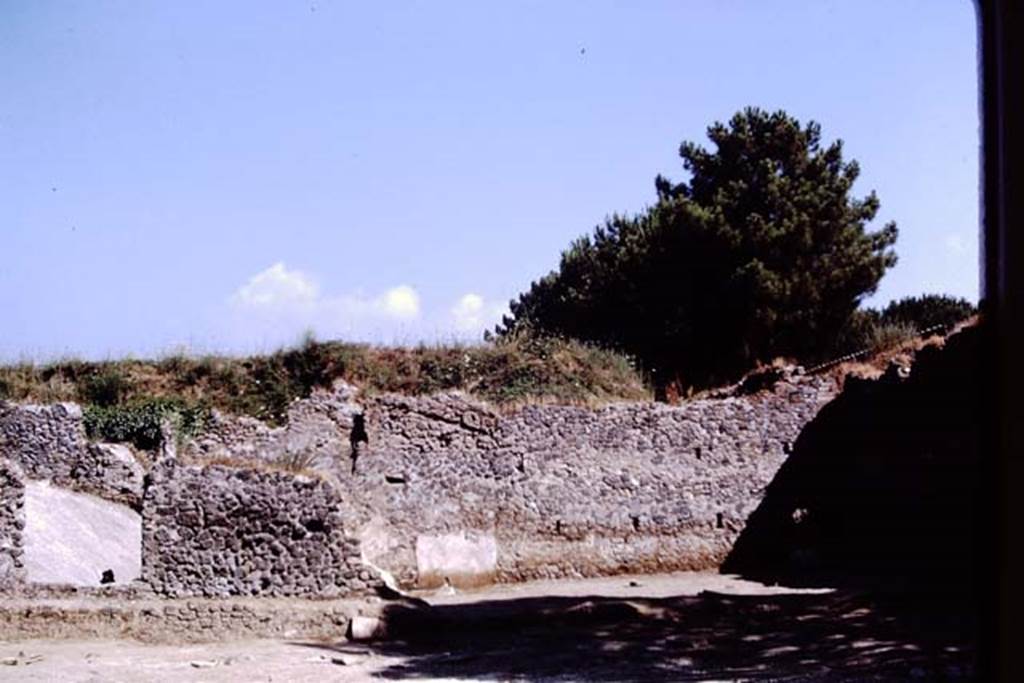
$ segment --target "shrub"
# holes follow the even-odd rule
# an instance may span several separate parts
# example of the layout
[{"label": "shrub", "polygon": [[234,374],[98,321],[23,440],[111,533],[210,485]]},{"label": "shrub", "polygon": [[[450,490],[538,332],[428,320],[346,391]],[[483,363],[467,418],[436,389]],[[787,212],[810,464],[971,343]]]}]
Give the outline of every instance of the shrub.
[{"label": "shrub", "polygon": [[90,405],[84,409],[84,423],[88,437],[97,440],[130,443],[143,450],[152,450],[160,446],[163,440],[162,425],[165,420],[170,420],[180,437],[187,438],[201,433],[208,425],[211,415],[209,408],[203,403],[189,402],[176,397],[143,398],[124,404],[108,406]]},{"label": "shrub", "polygon": [[84,402],[106,407],[112,406],[121,402],[130,392],[132,385],[131,381],[119,368],[112,364],[104,364],[94,372],[87,375],[77,383],[78,393]]},{"label": "shrub", "polygon": [[965,299],[952,297],[947,295],[926,294],[918,297],[907,297],[891,302],[879,313],[883,323],[903,323],[913,326],[919,331],[935,327],[949,328],[977,313],[976,307]]},{"label": "shrub", "polygon": [[316,445],[309,436],[298,441],[287,444],[285,450],[274,459],[272,464],[276,467],[292,473],[303,473],[312,469],[318,455]]},{"label": "shrub", "polygon": [[883,310],[868,308],[857,310],[847,321],[834,348],[810,358],[811,362],[822,362],[839,355],[867,350],[877,350],[887,348],[913,337],[928,329],[943,328],[947,331],[957,324],[977,313],[976,307],[965,299],[959,299],[945,295],[926,294],[920,296],[904,298],[890,302]]},{"label": "shrub", "polygon": [[873,328],[868,340],[867,348],[874,352],[887,350],[913,339],[917,336],[917,329],[912,324],[904,323],[881,323]]},{"label": "shrub", "polygon": [[650,398],[650,393],[644,385],[632,359],[624,355],[580,342],[530,333],[513,335],[490,347],[481,347],[473,372],[475,376],[469,391],[485,399],[498,404],[545,398],[565,402],[592,403],[616,398],[637,400]]}]

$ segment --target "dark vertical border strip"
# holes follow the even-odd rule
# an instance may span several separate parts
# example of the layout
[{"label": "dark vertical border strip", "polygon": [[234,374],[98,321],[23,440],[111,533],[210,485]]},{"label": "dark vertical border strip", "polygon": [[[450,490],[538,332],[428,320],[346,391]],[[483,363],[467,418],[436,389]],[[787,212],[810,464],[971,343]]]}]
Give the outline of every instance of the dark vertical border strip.
[{"label": "dark vertical border strip", "polygon": [[979,650],[979,680],[1024,681],[1024,649],[1019,648],[1024,574],[1020,540],[1024,530],[1024,380],[1024,346],[1021,333],[1021,293],[1024,288],[1024,259],[1021,252],[1021,188],[1017,186],[1021,161],[1019,132],[1024,116],[1021,105],[1021,92],[1024,88],[1024,36],[1021,32],[1022,3],[1012,0],[977,0],[981,75],[982,171],[982,235],[981,239],[982,297],[991,332],[987,350],[985,393],[982,399],[988,421],[982,471],[978,518],[992,522],[978,531],[980,558],[991,570],[978,573],[979,587],[982,646]]}]

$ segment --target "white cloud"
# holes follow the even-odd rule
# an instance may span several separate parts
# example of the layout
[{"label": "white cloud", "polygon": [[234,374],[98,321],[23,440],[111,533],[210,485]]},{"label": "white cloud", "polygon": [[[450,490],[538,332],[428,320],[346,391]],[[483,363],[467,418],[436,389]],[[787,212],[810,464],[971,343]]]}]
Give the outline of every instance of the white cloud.
[{"label": "white cloud", "polygon": [[375,304],[385,315],[402,320],[408,320],[418,317],[420,310],[420,301],[418,293],[411,287],[407,285],[400,285],[387,291]]},{"label": "white cloud", "polygon": [[240,340],[259,339],[265,344],[288,343],[304,330],[311,330],[324,338],[380,338],[409,333],[409,326],[421,316],[420,295],[412,286],[402,284],[377,294],[368,294],[361,291],[336,295],[323,294],[315,281],[305,274],[279,262],[251,277],[227,299],[233,315],[222,322],[230,327],[230,335]]},{"label": "white cloud", "polygon": [[353,316],[378,316],[404,320],[416,318],[420,313],[420,298],[416,290],[409,285],[400,285],[388,290],[378,297],[368,297],[360,293],[333,297],[320,295],[319,286],[310,278],[298,270],[289,270],[283,263],[279,262],[253,276],[229,298],[229,303],[238,308],[332,312],[338,314]]},{"label": "white cloud", "polygon": [[230,300],[235,305],[252,308],[307,307],[315,303],[319,294],[317,285],[301,272],[287,269],[283,263],[279,262],[253,276],[233,294]]},{"label": "white cloud", "polygon": [[501,320],[508,308],[473,292],[463,294],[446,309],[425,310],[419,291],[408,283],[370,292],[359,290],[337,293],[324,292],[317,281],[309,275],[279,262],[248,278],[227,300],[229,308],[219,321],[224,336],[243,349],[257,343],[263,348],[292,343],[304,330],[311,330],[320,338],[410,343],[428,338],[475,337]]},{"label": "white cloud", "polygon": [[342,320],[370,319],[400,321],[412,321],[420,316],[420,297],[415,289],[407,285],[398,285],[375,297],[368,296],[361,292],[322,299],[319,305],[325,315],[337,321]]},{"label": "white cloud", "polygon": [[472,332],[477,332],[497,322],[505,311],[505,307],[501,305],[487,304],[482,296],[474,293],[467,293],[461,297],[451,309],[451,314],[454,326],[456,330],[463,333]]},{"label": "white cloud", "polygon": [[455,327],[459,332],[467,332],[481,327],[482,323],[480,316],[483,310],[484,302],[482,297],[476,294],[468,293],[459,299],[455,306],[451,310]]}]

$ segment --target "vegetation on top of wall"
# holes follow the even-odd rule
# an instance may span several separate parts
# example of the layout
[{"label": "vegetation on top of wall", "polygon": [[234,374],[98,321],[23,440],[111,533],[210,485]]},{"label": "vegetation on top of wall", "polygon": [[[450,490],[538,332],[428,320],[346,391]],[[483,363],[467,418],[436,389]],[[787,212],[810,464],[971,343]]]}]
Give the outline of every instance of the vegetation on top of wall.
[{"label": "vegetation on top of wall", "polygon": [[111,405],[88,404],[82,414],[87,435],[92,439],[110,442],[131,443],[142,450],[152,450],[158,448],[163,439],[162,424],[168,420],[179,438],[188,438],[203,432],[212,416],[210,410],[204,403],[187,401],[174,397],[152,397],[133,400],[125,404]]},{"label": "vegetation on top of wall", "polygon": [[[307,339],[302,344],[270,354],[246,357],[170,355],[161,359],[90,362],[72,359],[40,365],[28,363],[0,366],[0,399],[42,402],[73,401],[84,405],[87,431],[94,439],[131,442],[144,449],[159,444],[161,421],[170,418],[183,438],[199,433],[206,426],[212,407],[227,413],[256,417],[276,426],[285,423],[291,402],[308,396],[316,387],[328,387],[337,379],[345,379],[369,393],[391,392],[415,395],[458,389],[500,407],[540,401],[593,405],[611,401],[651,399],[652,391],[630,357],[583,343],[519,330],[482,345],[421,345],[409,349]],[[977,311],[968,301],[945,296],[926,295],[895,301],[882,310],[863,309],[856,312],[841,339],[822,362],[862,349],[877,353],[901,347],[921,331],[940,323],[949,327]]]},{"label": "vegetation on top of wall", "polygon": [[827,354],[819,354],[814,360],[827,360],[829,355],[833,356],[865,350],[876,352],[896,346],[913,338],[923,331],[935,328],[949,330],[957,324],[977,314],[978,310],[973,304],[965,299],[952,297],[947,295],[927,294],[919,296],[906,297],[891,302],[883,309],[864,308],[856,311],[848,320],[835,347]]},{"label": "vegetation on top of wall", "polygon": [[336,379],[344,379],[371,393],[392,392],[414,395],[457,389],[498,405],[539,400],[581,403],[647,399],[651,395],[628,357],[573,341],[522,336],[478,346],[444,345],[395,348],[309,339],[297,346],[266,355],[243,357],[174,355],[155,360],[86,361],[64,360],[42,365],[26,363],[0,367],[0,398],[41,402],[72,401],[84,404],[89,432],[105,440],[150,444],[158,437],[160,421],[171,415],[183,420],[185,429],[201,429],[210,408],[258,418],[272,424],[284,424],[289,405],[318,387],[329,387]]}]

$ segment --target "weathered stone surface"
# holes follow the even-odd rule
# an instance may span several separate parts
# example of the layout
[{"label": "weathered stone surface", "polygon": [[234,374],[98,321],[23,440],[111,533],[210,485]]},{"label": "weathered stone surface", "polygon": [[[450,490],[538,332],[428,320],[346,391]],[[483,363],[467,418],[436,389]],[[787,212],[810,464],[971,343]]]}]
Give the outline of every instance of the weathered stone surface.
[{"label": "weathered stone surface", "polygon": [[[537,404],[506,413],[457,393],[420,397],[388,395],[356,398],[353,387],[342,383],[291,404],[288,426],[274,429],[254,419],[218,416],[212,431],[180,448],[180,460],[170,448],[152,469],[144,506],[144,576],[161,595],[295,595],[329,597],[367,590],[380,581],[378,569],[392,573],[403,587],[461,575],[443,558],[424,563],[416,545],[419,538],[493,538],[494,568],[470,572],[502,581],[715,568],[723,561],[803,427],[837,391],[827,378],[780,370],[763,385],[670,406],[646,403],[617,404],[598,409]],[[143,469],[127,448],[86,442],[78,408],[72,405],[18,406],[0,403],[0,448],[26,470],[26,474],[131,503],[142,496]],[[319,471],[324,480],[268,471],[265,464],[284,461]],[[221,457],[252,464],[253,470],[203,464]],[[354,466],[352,444],[360,440],[358,466]]]},{"label": "weathered stone surface", "polygon": [[348,463],[350,448],[349,438],[355,415],[361,413],[361,408],[353,402],[357,390],[343,381],[337,381],[331,390],[316,389],[309,398],[294,402],[289,408],[287,424],[282,427],[272,428],[259,420],[249,417],[228,416],[215,412],[212,426],[207,432],[187,444],[181,456],[187,459],[245,459],[271,462],[286,459],[308,461],[309,465],[324,469],[332,467],[341,462]]},{"label": "weathered stone surface", "polygon": [[[381,395],[356,402],[353,388],[343,383],[292,405],[288,427],[274,429],[245,418],[223,418],[213,433],[186,447],[187,457],[201,461],[217,454],[270,462],[299,451],[314,453],[308,464],[333,479],[343,493],[341,505],[347,522],[361,541],[363,559],[394,574],[403,585],[433,585],[443,573],[425,569],[416,547],[419,538],[470,534],[494,537],[496,552],[495,578],[504,581],[639,572],[715,568],[723,560],[803,426],[836,394],[836,385],[828,379],[780,369],[758,391],[747,387],[675,406],[645,403],[621,404],[598,409],[538,404],[505,414],[456,392],[423,397]],[[360,446],[358,466],[353,468],[351,442],[355,415],[365,416],[368,443]]]},{"label": "weathered stone surface", "polygon": [[225,600],[201,598],[173,599],[146,597],[123,599],[75,594],[72,599],[7,596],[0,603],[0,640],[15,641],[38,638],[79,640],[84,639],[118,640],[133,639],[154,643],[215,642],[269,638],[284,640],[311,639],[336,641],[346,633],[350,619],[357,614],[371,615],[380,608],[380,603],[363,600],[305,600],[262,598]]},{"label": "weathered stone surface", "polygon": [[358,541],[345,530],[346,519],[337,490],[329,483],[318,478],[294,475],[282,472],[214,466],[185,466],[168,459],[153,468],[143,510],[143,577],[157,593],[176,597],[199,596],[219,597],[240,595],[330,597],[365,594],[381,584],[378,576],[361,560]]},{"label": "weathered stone surface", "polygon": [[24,475],[20,467],[9,460],[0,458],[0,589],[8,589],[20,583],[24,578],[23,549],[23,532],[25,524],[24,505]]},{"label": "weathered stone surface", "polygon": [[[363,551],[371,561],[395,574],[405,585],[424,585],[417,538],[467,533],[493,536],[497,550],[496,578],[500,581],[714,568],[721,563],[804,425],[836,394],[836,385],[829,379],[784,372],[768,391],[689,401],[677,406],[645,403],[621,404],[595,409],[534,404],[505,415],[456,393],[428,397],[378,396],[364,401],[369,443],[356,474],[335,470],[353,518],[362,524],[377,519]],[[402,483],[389,483],[395,472],[402,472]]]},{"label": "weathered stone surface", "polygon": [[358,615],[353,617],[349,623],[349,627],[347,636],[350,640],[359,641],[378,639],[385,635],[385,626],[384,622],[380,617],[374,616],[364,616]]},{"label": "weathered stone surface", "polygon": [[80,406],[69,403],[47,405],[15,404],[0,400],[0,455],[19,464],[28,478],[50,480],[62,487],[75,489],[138,508],[141,504],[144,475],[144,469],[128,446],[90,443],[85,434]]},{"label": "weathered stone surface", "polygon": [[141,507],[145,475],[145,470],[130,447],[122,444],[97,443],[88,445],[87,457],[75,464],[70,473],[70,482],[58,482],[76,489],[90,492],[113,501],[130,505],[137,508]]}]

